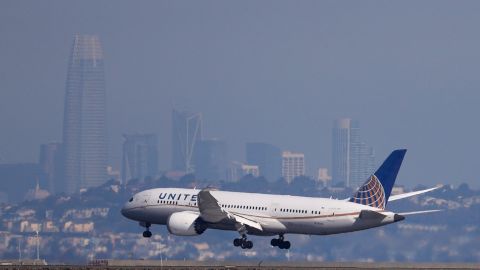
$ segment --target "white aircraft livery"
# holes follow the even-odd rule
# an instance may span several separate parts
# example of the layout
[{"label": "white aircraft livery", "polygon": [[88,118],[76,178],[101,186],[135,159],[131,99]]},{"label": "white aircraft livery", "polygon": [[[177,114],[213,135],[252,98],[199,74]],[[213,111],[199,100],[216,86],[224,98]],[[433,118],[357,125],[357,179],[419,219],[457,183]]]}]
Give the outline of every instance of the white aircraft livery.
[{"label": "white aircraft livery", "polygon": [[253,245],[252,241],[247,240],[247,235],[272,236],[279,236],[271,240],[271,245],[283,249],[290,249],[291,243],[285,240],[285,234],[325,235],[357,231],[385,225],[404,220],[407,215],[435,212],[440,210],[432,210],[402,213],[394,213],[385,209],[388,202],[424,193],[440,187],[435,187],[429,189],[390,196],[396,178],[405,154],[407,150],[401,149],[393,151],[380,167],[350,198],[343,200],[295,196],[221,191],[208,188],[203,189],[159,188],[142,191],[134,195],[124,206],[120,212],[126,217],[136,221],[145,229],[143,236],[148,238],[152,235],[150,228],[152,224],[166,225],[168,230],[171,234],[183,236],[193,236],[202,234],[206,229],[215,229],[236,231],[240,234],[239,238],[234,239],[233,245],[245,249],[251,249]]}]

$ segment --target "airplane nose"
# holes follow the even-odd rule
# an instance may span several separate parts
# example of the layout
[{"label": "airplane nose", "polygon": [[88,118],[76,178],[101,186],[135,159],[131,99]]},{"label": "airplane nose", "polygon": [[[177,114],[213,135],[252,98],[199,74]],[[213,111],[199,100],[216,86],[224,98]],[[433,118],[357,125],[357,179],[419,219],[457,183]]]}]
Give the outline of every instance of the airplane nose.
[{"label": "airplane nose", "polygon": [[128,204],[128,203],[124,205],[121,210],[121,213],[124,217],[129,218],[129,213],[128,215],[129,210],[128,212],[129,208],[127,204]]},{"label": "airplane nose", "polygon": [[126,217],[126,210],[124,205],[121,210],[121,214],[125,217]]}]

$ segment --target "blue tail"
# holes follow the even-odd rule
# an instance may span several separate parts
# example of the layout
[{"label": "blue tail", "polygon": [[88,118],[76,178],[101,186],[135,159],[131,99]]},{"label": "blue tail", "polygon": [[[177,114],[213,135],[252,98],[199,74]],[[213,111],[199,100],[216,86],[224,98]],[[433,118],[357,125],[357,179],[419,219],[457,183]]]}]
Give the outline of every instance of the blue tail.
[{"label": "blue tail", "polygon": [[387,203],[393,187],[407,149],[400,149],[392,152],[379,168],[358,190],[349,201],[374,207],[384,209]]}]

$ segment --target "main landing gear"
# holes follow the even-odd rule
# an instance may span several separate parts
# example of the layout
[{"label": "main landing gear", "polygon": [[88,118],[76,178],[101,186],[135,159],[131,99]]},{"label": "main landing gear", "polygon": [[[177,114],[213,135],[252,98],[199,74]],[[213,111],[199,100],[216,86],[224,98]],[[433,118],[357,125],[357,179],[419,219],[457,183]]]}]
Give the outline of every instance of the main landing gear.
[{"label": "main landing gear", "polygon": [[250,249],[254,246],[253,245],[252,241],[247,240],[247,238],[245,234],[243,234],[241,238],[238,238],[234,239],[233,243],[235,247],[236,247],[240,246],[242,249]]},{"label": "main landing gear", "polygon": [[141,222],[140,225],[141,226],[146,228],[146,229],[143,233],[143,237],[148,238],[150,238],[152,235],[151,231],[149,229],[151,225],[151,223],[145,223]]},{"label": "main landing gear", "polygon": [[278,239],[275,238],[271,240],[271,245],[275,247],[275,246],[280,248],[281,249],[289,249],[291,245],[292,244],[288,241],[284,241],[284,237],[283,234],[280,234]]}]

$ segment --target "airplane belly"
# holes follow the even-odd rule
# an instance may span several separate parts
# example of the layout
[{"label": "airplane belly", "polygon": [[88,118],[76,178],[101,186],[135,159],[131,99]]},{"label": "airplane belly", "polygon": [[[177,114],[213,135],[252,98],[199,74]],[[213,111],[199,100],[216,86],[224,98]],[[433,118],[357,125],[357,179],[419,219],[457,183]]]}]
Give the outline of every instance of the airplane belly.
[{"label": "airplane belly", "polygon": [[286,229],[286,233],[303,234],[308,234],[313,235],[320,234],[324,234],[324,232],[325,220],[317,221],[315,219],[307,218],[305,219],[283,219],[282,222],[285,225]]},{"label": "airplane belly", "polygon": [[323,225],[323,229],[322,234],[333,234],[347,232],[354,231],[356,230],[354,225],[355,221],[355,218],[350,216],[346,216],[348,217],[331,217],[326,219]]},{"label": "airplane belly", "polygon": [[265,219],[260,219],[259,221],[263,229],[263,232],[270,235],[273,234],[273,235],[287,232],[288,230],[285,224],[280,221],[277,219],[267,218],[263,218]]},{"label": "airplane belly", "polygon": [[323,229],[321,234],[333,234],[349,232],[357,231],[375,227],[386,225],[388,223],[385,223],[380,220],[364,220],[359,218],[355,216],[348,216],[346,217],[332,217],[327,219],[322,225]]},{"label": "airplane belly", "polygon": [[287,227],[287,233],[303,234],[318,235],[324,235],[340,233],[354,231],[361,229],[363,224],[356,224],[356,217],[330,217],[326,218],[324,217],[320,218],[292,219],[288,220],[287,218],[281,222]]}]

